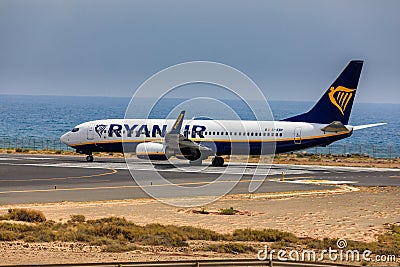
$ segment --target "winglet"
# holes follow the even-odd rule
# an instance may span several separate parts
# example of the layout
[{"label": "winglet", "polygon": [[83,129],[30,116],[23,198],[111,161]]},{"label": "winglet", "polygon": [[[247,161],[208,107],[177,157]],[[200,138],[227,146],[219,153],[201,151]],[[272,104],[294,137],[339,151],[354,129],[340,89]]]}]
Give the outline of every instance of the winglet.
[{"label": "winglet", "polygon": [[182,125],[185,113],[185,110],[183,110],[179,115],[172,128],[170,132],[170,134],[179,134],[181,130]]}]

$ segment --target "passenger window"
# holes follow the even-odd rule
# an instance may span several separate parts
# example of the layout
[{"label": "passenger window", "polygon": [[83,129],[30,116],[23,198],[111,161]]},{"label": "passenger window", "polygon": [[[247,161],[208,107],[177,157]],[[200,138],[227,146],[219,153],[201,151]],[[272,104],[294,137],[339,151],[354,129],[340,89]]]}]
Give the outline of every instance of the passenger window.
[{"label": "passenger window", "polygon": [[255,134],[252,132],[251,135],[252,136]]},{"label": "passenger window", "polygon": [[280,133],[280,136],[282,136],[282,133]]},{"label": "passenger window", "polygon": [[266,136],[266,133],[264,131],[263,136]]}]

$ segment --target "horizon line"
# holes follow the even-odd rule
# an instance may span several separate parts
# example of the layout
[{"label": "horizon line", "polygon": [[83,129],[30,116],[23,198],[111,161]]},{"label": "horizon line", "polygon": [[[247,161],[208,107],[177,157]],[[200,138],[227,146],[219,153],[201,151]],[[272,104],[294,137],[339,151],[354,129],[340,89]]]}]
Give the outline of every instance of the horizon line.
[{"label": "horizon line", "polygon": [[[83,97],[87,98],[91,97],[110,98],[132,98],[128,96],[115,96],[93,95],[62,95],[40,94],[18,94],[0,93],[0,95],[7,96],[18,96],[41,97],[39,96],[46,97]],[[314,100],[294,100],[274,99],[266,100],[268,101],[276,101],[297,102],[313,102],[318,101],[318,99]],[[367,104],[388,104],[399,105],[400,103],[388,102],[371,102],[358,101],[354,104],[358,103]],[[173,97],[166,97],[166,99],[187,99],[189,98]],[[238,100],[240,99],[228,98],[218,98],[216,99],[225,100]],[[247,99],[247,101],[259,101],[261,100],[255,99]],[[146,99],[152,99],[157,97],[140,97]]]}]

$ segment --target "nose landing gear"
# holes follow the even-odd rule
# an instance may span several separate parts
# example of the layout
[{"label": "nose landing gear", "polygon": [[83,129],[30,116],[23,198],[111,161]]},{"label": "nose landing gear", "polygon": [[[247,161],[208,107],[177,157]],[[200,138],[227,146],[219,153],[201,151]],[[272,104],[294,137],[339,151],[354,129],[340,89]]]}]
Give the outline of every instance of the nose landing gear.
[{"label": "nose landing gear", "polygon": [[93,158],[94,160],[92,153],[92,151],[84,150],[78,150],[77,148],[76,152],[80,154],[85,154],[87,155],[86,160],[88,162],[93,162]]}]

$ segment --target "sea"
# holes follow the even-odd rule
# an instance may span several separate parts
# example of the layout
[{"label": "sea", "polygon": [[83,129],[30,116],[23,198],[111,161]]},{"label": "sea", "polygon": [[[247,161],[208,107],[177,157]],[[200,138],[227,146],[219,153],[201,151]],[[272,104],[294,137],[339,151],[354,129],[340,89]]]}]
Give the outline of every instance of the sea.
[{"label": "sea", "polygon": [[[270,101],[266,103],[259,100],[252,100],[245,102],[239,99],[216,99],[200,98],[196,99],[172,98],[164,98],[157,101],[151,98],[137,99],[118,97],[61,96],[0,95],[0,148],[17,147],[25,140],[24,146],[33,147],[26,140],[35,140],[34,149],[45,143],[55,146],[61,135],[81,123],[97,119],[128,118],[176,118],[181,110],[186,110],[186,119],[217,119],[268,120],[272,119],[279,120],[305,112],[313,106],[314,102],[286,101]],[[318,147],[307,150],[308,153],[357,154],[363,154],[375,157],[391,158],[400,157],[400,104],[356,103],[353,107],[349,124],[357,125],[386,122],[387,125],[355,131],[351,137],[334,143],[327,147]],[[63,145],[57,143],[60,149],[65,149]]]}]

